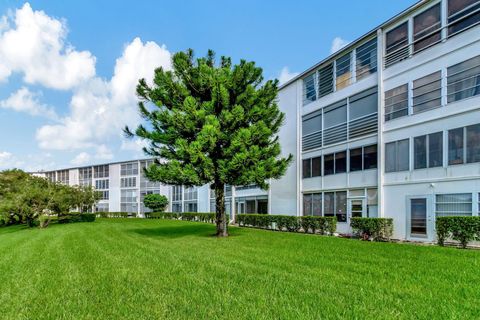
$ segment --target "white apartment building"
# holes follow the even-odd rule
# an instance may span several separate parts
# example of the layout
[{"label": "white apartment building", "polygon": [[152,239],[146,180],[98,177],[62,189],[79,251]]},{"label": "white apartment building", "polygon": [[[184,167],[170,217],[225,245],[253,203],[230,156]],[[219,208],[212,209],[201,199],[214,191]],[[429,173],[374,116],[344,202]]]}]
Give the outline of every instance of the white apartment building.
[{"label": "white apartment building", "polygon": [[[480,215],[480,0],[422,0],[281,86],[279,93],[279,107],[286,115],[286,121],[279,134],[283,155],[294,154],[294,161],[283,178],[270,182],[270,190],[264,191],[253,186],[227,187],[226,207],[231,216],[240,213],[335,216],[338,221],[338,232],[348,233],[351,217],[379,217],[394,218],[394,238],[425,241],[434,241],[435,217],[450,215]],[[150,160],[136,161],[44,173],[49,178],[71,183],[90,183],[108,194],[96,210],[145,212],[141,197],[150,192],[169,195],[171,211],[214,211],[214,196],[208,186],[189,189],[178,186],[171,187],[153,183],[144,178],[141,170]]]}]

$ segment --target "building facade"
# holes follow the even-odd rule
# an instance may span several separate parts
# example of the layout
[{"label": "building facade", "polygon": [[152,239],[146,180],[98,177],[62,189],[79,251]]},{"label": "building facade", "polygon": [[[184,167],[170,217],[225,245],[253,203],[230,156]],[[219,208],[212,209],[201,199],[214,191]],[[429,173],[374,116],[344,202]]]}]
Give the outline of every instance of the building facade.
[{"label": "building facade", "polygon": [[[295,159],[281,180],[271,180],[268,192],[254,186],[226,187],[226,210],[232,216],[239,213],[334,216],[338,221],[338,232],[350,233],[349,224],[351,217],[379,217],[394,218],[394,238],[411,240],[434,241],[436,217],[448,215],[480,215],[480,0],[424,0],[417,3],[283,85],[280,89],[278,99],[279,107],[287,116],[279,134],[284,157],[291,153]],[[71,184],[92,184],[105,195],[96,210],[127,211],[143,214],[146,210],[142,204],[142,197],[148,193],[159,193],[169,196],[171,211],[215,211],[214,195],[208,186],[190,188],[166,186],[150,182],[142,174],[142,169],[150,160],[128,162],[43,173],[46,177]]]}]

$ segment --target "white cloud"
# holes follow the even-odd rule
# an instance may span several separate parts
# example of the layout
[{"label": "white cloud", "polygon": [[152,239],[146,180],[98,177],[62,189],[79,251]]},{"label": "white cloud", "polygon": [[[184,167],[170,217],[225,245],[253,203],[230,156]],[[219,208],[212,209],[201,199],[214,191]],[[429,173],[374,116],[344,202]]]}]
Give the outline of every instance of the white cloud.
[{"label": "white cloud", "polygon": [[71,164],[76,165],[82,165],[86,164],[90,161],[90,157],[91,158],[89,154],[85,152],[80,152],[75,158],[71,160]]},{"label": "white cloud", "polygon": [[68,150],[91,147],[105,143],[113,137],[118,139],[122,134],[122,128],[126,125],[134,127],[140,122],[137,105],[136,86],[139,78],[146,78],[148,82],[152,81],[155,68],[161,66],[167,69],[171,69],[171,53],[163,46],[159,46],[154,42],[142,42],[140,38],[135,38],[132,42],[126,45],[121,57],[116,60],[114,74],[109,82],[96,77],[92,79],[77,89],[70,102],[71,111],[69,115],[62,119],[59,125],[45,125],[38,130],[36,137],[41,148],[47,149]]},{"label": "white cloud", "polygon": [[281,71],[279,76],[279,80],[280,84],[283,84],[287,82],[299,74],[298,72],[290,72],[288,67],[283,67]]},{"label": "white cloud", "polygon": [[330,52],[332,54],[338,51],[350,43],[350,41],[343,39],[340,37],[336,37],[332,42]]},{"label": "white cloud", "polygon": [[53,108],[39,102],[39,96],[41,96],[41,93],[37,93],[31,92],[27,87],[22,87],[17,91],[12,93],[7,99],[0,101],[0,108],[9,109],[19,112],[25,112],[31,115],[36,116],[43,116],[54,120],[58,118]]},{"label": "white cloud", "polygon": [[51,18],[42,11],[33,11],[29,3],[25,3],[22,8],[16,10],[12,17],[3,16],[0,21],[0,81],[5,81],[13,72],[19,72],[23,74],[23,79],[26,83],[43,85],[48,88],[59,89],[63,90],[73,88],[95,75],[95,59],[89,51],[78,51],[65,41],[68,32],[65,21]]},{"label": "white cloud", "polygon": [[98,159],[105,160],[109,160],[113,159],[114,156],[112,152],[107,146],[103,145],[99,145],[96,149],[96,151],[95,158]]}]

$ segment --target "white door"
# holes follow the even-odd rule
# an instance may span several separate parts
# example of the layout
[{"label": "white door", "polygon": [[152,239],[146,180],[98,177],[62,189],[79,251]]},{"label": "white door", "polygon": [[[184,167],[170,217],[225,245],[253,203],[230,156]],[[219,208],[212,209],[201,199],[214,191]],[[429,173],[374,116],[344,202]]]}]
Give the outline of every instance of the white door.
[{"label": "white door", "polygon": [[361,198],[359,199],[349,199],[348,202],[348,222],[350,222],[350,218],[355,217],[364,217],[366,216],[365,211],[365,199]]},{"label": "white door", "polygon": [[409,238],[414,239],[431,240],[433,232],[433,220],[431,217],[431,202],[429,196],[412,196],[407,199],[408,210],[407,221],[407,234]]}]

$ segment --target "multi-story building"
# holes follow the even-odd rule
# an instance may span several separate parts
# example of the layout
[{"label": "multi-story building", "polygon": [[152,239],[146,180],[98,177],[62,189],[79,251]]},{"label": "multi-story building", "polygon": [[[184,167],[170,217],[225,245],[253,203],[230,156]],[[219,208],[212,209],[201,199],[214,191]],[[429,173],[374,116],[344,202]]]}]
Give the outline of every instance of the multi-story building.
[{"label": "multi-story building", "polygon": [[[338,221],[338,232],[350,233],[349,224],[351,217],[383,217],[394,218],[394,238],[430,241],[434,239],[435,217],[449,215],[480,215],[480,0],[425,0],[419,2],[310,68],[281,86],[278,99],[280,107],[287,117],[279,134],[283,155],[294,154],[294,161],[282,179],[270,181],[269,191],[262,191],[254,185],[226,188],[226,208],[232,217],[237,213],[255,213],[335,216]],[[145,194],[155,192],[169,195],[171,211],[215,211],[214,195],[208,186],[190,189],[179,186],[169,187],[149,182],[139,170],[148,160],[137,161],[46,173],[46,177],[72,184],[92,184],[105,194],[97,210],[145,212],[141,199]]]}]

